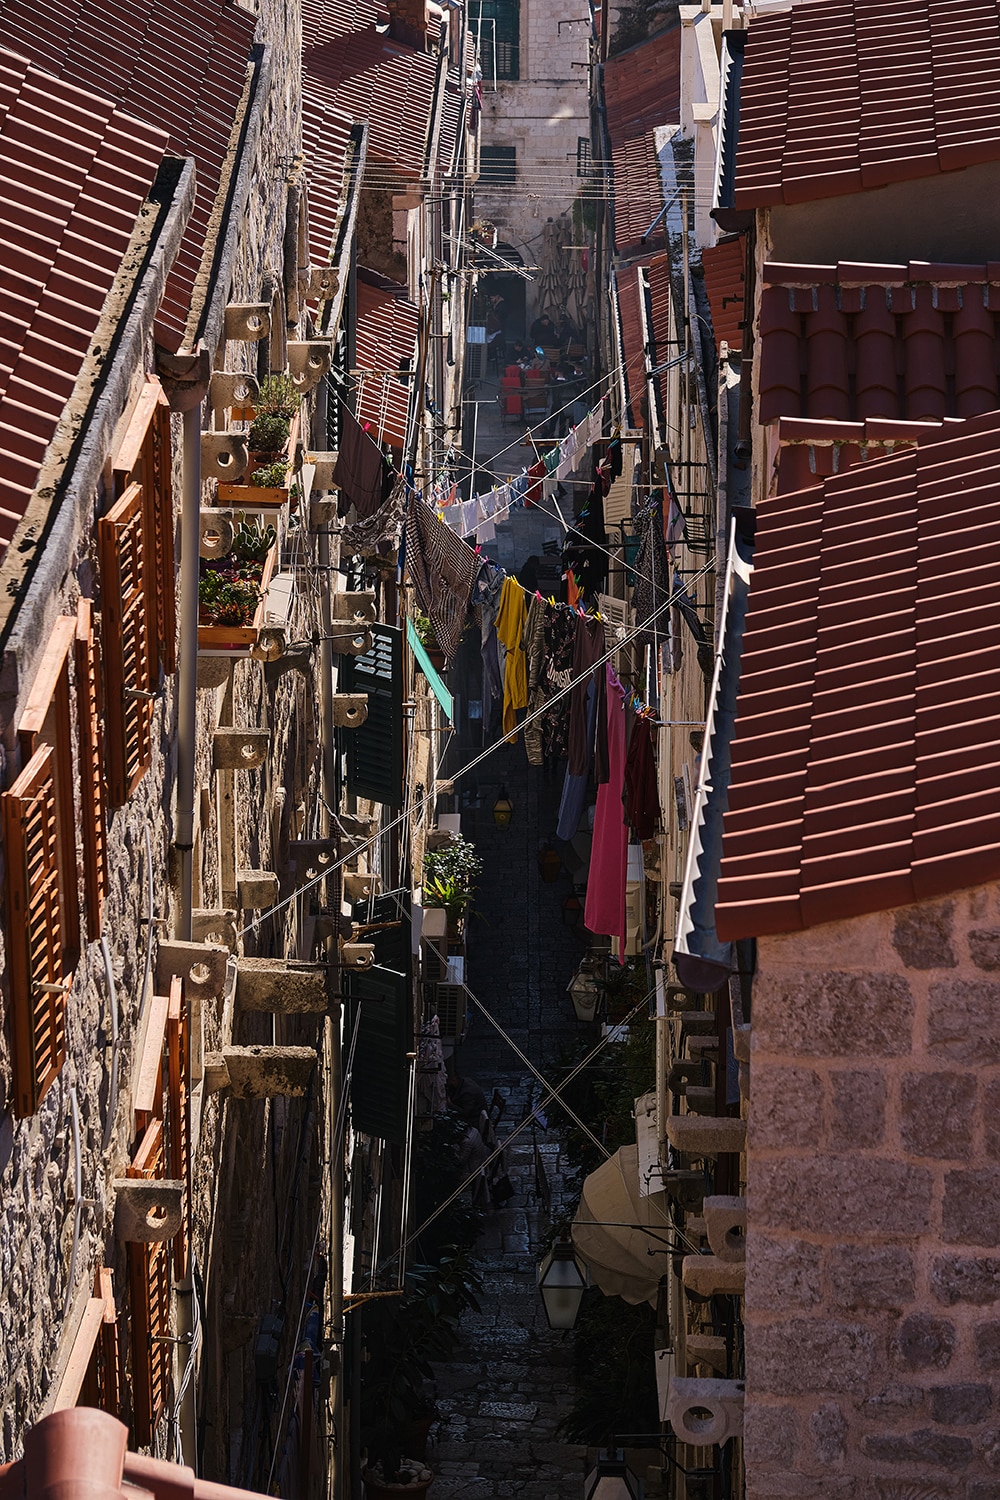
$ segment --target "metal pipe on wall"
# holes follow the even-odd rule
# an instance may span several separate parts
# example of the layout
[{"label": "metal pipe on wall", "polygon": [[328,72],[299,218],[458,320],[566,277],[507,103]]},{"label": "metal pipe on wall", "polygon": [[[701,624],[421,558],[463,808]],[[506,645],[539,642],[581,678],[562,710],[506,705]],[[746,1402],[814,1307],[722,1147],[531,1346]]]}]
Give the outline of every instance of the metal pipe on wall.
[{"label": "metal pipe on wall", "polygon": [[180,596],[180,644],[178,670],[176,821],[174,842],[180,857],[180,903],[176,936],[182,941],[190,941],[192,933],[195,790],[195,758],[198,652],[198,603],[201,482],[201,403],[183,412]]}]

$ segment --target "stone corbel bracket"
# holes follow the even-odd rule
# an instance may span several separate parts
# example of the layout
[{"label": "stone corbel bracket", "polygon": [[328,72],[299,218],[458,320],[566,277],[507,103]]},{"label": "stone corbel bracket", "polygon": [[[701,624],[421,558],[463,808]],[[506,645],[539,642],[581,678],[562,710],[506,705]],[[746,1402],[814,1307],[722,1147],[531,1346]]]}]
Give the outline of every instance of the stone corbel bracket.
[{"label": "stone corbel bracket", "polygon": [[353,623],[374,623],[377,618],[375,595],[373,590],[334,592],[330,598],[332,617],[335,621],[347,621]]},{"label": "stone corbel bracket", "polygon": [[696,1447],[725,1444],[731,1438],[741,1436],[743,1429],[744,1383],[740,1381],[673,1377],[670,1382],[665,1416],[678,1440]]},{"label": "stone corbel bracket", "polygon": [[268,303],[246,304],[231,304],[225,308],[224,323],[224,336],[226,340],[249,342],[258,342],[269,337],[271,329],[270,308]]},{"label": "stone corbel bracket", "polygon": [[345,694],[340,693],[332,695],[333,720],[336,727],[357,728],[366,721],[368,714],[368,694]]},{"label": "stone corbel bracket", "polygon": [[374,944],[345,942],[340,947],[340,960],[343,967],[362,970],[370,968],[374,965],[375,955]]},{"label": "stone corbel bracket", "polygon": [[241,1010],[287,1014],[324,1014],[328,1008],[327,981],[325,968],[290,968],[283,960],[242,958],[237,958],[236,1005]]},{"label": "stone corbel bracket", "polygon": [[330,340],[290,341],[287,345],[288,365],[290,377],[297,391],[302,394],[312,389],[329,372],[332,361],[332,345]]},{"label": "stone corbel bracket", "polygon": [[205,942],[188,942],[169,938],[159,943],[155,967],[156,994],[168,994],[171,977],[180,976],[184,981],[186,993],[203,998],[221,999],[225,986],[229,951],[227,947]]},{"label": "stone corbel bracket", "polygon": [[201,558],[218,559],[226,556],[232,549],[235,532],[232,519],[226,514],[212,509],[201,510],[200,517],[199,550]]},{"label": "stone corbel bracket", "polygon": [[156,1243],[172,1238],[182,1226],[184,1185],[181,1180],[162,1179],[120,1178],[114,1180],[115,1204],[115,1235],[118,1240],[131,1243]]},{"label": "stone corbel bracket", "polygon": [[331,648],[334,653],[342,655],[362,655],[371,650],[373,642],[372,634],[362,627],[352,626],[344,621],[344,629],[338,630],[335,626],[331,634]]},{"label": "stone corbel bracket", "polygon": [[213,371],[209,388],[209,404],[213,411],[221,412],[234,406],[254,405],[259,398],[259,386],[255,378],[246,372]]},{"label": "stone corbel bracket", "polygon": [[304,1095],[317,1060],[317,1052],[310,1047],[257,1045],[246,1047],[227,1047],[221,1053],[205,1054],[205,1080],[208,1093],[228,1089],[233,1098],[256,1099],[274,1097],[296,1097]]},{"label": "stone corbel bracket", "polygon": [[202,432],[201,436],[201,454],[202,476],[205,480],[213,478],[227,482],[237,481],[245,472],[249,461],[247,435],[233,432]]},{"label": "stone corbel bracket", "polygon": [[682,1280],[685,1290],[700,1298],[720,1296],[743,1296],[745,1288],[745,1263],[723,1260],[714,1255],[690,1255],[683,1258],[682,1267]]},{"label": "stone corbel bracket", "polygon": [[747,1222],[747,1205],[744,1196],[706,1196],[704,1203],[704,1214],[709,1242],[714,1255],[722,1261],[737,1263],[745,1261],[745,1241]]},{"label": "stone corbel bracket", "polygon": [[247,729],[219,728],[213,734],[213,770],[257,770],[264,764],[271,742],[271,731],[264,729],[251,728]]},{"label": "stone corbel bracket", "polygon": [[339,455],[337,450],[309,452],[306,461],[314,467],[313,483],[313,490],[327,491],[336,488],[333,478]]},{"label": "stone corbel bracket", "polygon": [[368,899],[380,893],[382,888],[381,878],[377,875],[352,872],[344,875],[343,880],[343,890],[345,898],[351,902]]}]

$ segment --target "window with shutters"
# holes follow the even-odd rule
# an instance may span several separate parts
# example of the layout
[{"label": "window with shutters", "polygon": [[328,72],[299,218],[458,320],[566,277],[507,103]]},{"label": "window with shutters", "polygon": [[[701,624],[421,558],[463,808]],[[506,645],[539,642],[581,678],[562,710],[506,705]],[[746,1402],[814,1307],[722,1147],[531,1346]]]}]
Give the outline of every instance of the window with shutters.
[{"label": "window with shutters", "polygon": [[520,0],[481,0],[471,8],[471,25],[478,36],[480,57],[484,76],[487,80],[517,80],[519,76],[519,16]]},{"label": "window with shutters", "polygon": [[411,982],[406,974],[376,965],[366,971],[349,971],[345,977],[349,996],[349,1036],[357,1029],[350,1093],[353,1125],[357,1131],[401,1145],[406,1135],[410,1062],[408,1058],[413,1042]]},{"label": "window with shutters", "polygon": [[21,715],[18,731],[23,770],[8,790],[0,795],[0,809],[5,855],[5,897],[9,1011],[13,1068],[14,1110],[20,1118],[33,1114],[59,1071],[65,1055],[65,1005],[81,945],[70,734],[69,651],[75,635],[75,621],[67,616],[58,618]]},{"label": "window with shutters", "polygon": [[480,184],[487,186],[494,184],[511,185],[517,181],[516,147],[483,145],[480,149]]},{"label": "window with shutters", "polygon": [[[171,1242],[164,1240],[151,1243],[131,1243],[127,1245],[130,1302],[131,1306],[130,1335],[134,1435],[137,1446],[151,1445],[156,1425],[172,1396],[170,1324],[170,1276]],[[147,1128],[134,1158],[127,1170],[127,1176],[151,1179],[164,1178],[166,1162],[163,1120],[154,1119]]]},{"label": "window with shutters", "polygon": [[398,628],[382,624],[369,626],[374,641],[368,653],[344,659],[341,675],[345,693],[367,693],[367,719],[358,727],[345,731],[348,791],[393,807],[401,807],[403,800],[403,671],[402,632]]},{"label": "window with shutters", "polygon": [[189,1010],[183,995],[182,980],[176,976],[171,983],[166,1030],[167,1084],[168,1171],[171,1178],[184,1183],[184,1205],[181,1227],[173,1241],[174,1273],[179,1280],[187,1277],[190,1234],[191,1196],[191,1168],[189,1127],[190,1053]]},{"label": "window with shutters", "polygon": [[103,904],[108,888],[103,727],[100,706],[101,663],[99,642],[94,631],[91,600],[81,599],[78,607],[75,642],[77,709],[82,820],[81,824],[88,938],[95,941],[100,935]]},{"label": "window with shutters", "polygon": [[113,1289],[112,1270],[107,1267],[99,1267],[95,1276],[94,1296],[92,1300],[100,1310],[100,1318],[90,1357],[76,1404],[100,1409],[117,1418],[120,1412],[121,1400],[120,1362],[117,1313]]},{"label": "window with shutters", "polygon": [[169,414],[157,382],[147,382],[113,461],[116,500],[96,525],[101,588],[101,623],[108,800],[113,807],[125,802],[147,769],[151,754],[154,699],[159,686],[160,669],[170,673],[175,667],[175,586]]}]

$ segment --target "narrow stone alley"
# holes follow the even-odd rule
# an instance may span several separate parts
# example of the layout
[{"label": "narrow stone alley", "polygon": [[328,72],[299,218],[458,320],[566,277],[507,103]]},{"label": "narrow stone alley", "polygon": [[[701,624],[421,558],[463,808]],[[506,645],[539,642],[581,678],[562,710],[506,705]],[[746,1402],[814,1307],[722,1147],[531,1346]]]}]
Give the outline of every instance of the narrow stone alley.
[{"label": "narrow stone alley", "polygon": [[[528,1500],[575,1500],[583,1478],[583,1447],[560,1440],[556,1428],[572,1402],[572,1337],[549,1329],[536,1285],[537,1268],[549,1226],[576,1206],[566,1156],[555,1130],[535,1123],[508,1146],[505,1161],[515,1192],[505,1208],[490,1208],[478,1252],[485,1283],[480,1313],[463,1316],[463,1346],[455,1359],[437,1369],[439,1419],[428,1456],[436,1475],[434,1500],[461,1495],[524,1496]],[[554,834],[560,784],[527,764],[523,743],[501,748],[465,788],[462,826],[485,862],[469,933],[469,985],[474,995],[546,1078],[559,1079],[580,1030],[565,988],[583,951],[584,933],[565,923],[563,905],[573,888],[564,866],[555,882],[544,881],[538,857]],[[532,1114],[544,1089],[486,1015],[470,1000],[469,1031],[459,1057],[460,1070],[478,1081],[489,1098],[496,1087],[505,1101],[499,1132],[501,1139]],[[515,811],[508,829],[496,828],[491,808],[503,785]]]}]

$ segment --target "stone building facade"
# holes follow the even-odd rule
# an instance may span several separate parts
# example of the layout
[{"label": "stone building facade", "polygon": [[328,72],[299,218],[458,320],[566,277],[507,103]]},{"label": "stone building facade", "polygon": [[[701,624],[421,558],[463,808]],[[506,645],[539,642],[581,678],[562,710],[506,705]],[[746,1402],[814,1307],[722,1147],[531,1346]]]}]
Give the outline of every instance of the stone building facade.
[{"label": "stone building facade", "polygon": [[990,883],[939,901],[919,903],[760,941],[754,990],[747,1164],[746,1411],[747,1495],[756,1497],[912,1493],[985,1500],[999,1492],[996,1413],[998,1404],[1000,1189],[996,1108],[1000,1087],[995,1023],[1000,996],[1000,891]]}]

